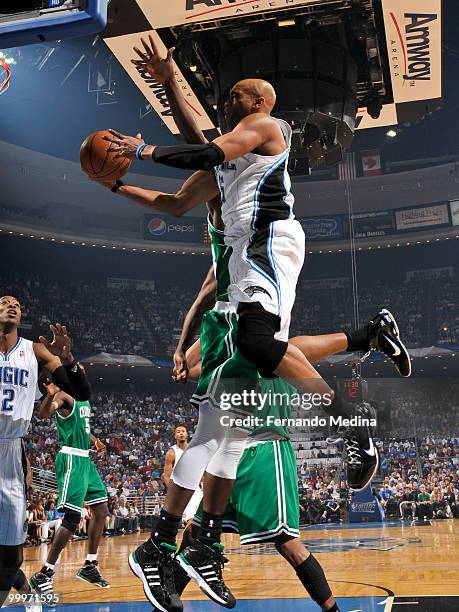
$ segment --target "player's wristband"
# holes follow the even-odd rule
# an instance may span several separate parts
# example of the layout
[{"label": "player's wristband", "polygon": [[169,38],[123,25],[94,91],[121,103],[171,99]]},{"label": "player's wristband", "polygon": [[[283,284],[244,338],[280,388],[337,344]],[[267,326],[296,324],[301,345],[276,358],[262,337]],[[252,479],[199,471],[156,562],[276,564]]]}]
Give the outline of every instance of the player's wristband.
[{"label": "player's wristband", "polygon": [[135,155],[138,160],[142,160],[141,154],[144,149],[148,146],[146,143],[140,144],[136,151]]},{"label": "player's wristband", "polygon": [[124,186],[125,183],[121,180],[117,180],[113,187],[111,189],[112,192],[115,193],[119,190],[120,187]]}]

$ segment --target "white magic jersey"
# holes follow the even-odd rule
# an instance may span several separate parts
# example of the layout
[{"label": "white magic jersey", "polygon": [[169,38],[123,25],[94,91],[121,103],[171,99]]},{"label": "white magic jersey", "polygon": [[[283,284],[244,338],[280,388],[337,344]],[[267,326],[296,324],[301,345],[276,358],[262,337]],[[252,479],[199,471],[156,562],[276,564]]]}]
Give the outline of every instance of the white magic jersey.
[{"label": "white magic jersey", "polygon": [[23,437],[27,434],[32,416],[36,396],[38,375],[38,364],[33,349],[33,342],[19,337],[16,344],[7,355],[0,352],[0,439],[11,439]]},{"label": "white magic jersey", "polygon": [[230,247],[243,238],[247,241],[248,237],[260,230],[267,229],[271,222],[289,219],[294,219],[293,209],[294,198],[291,192],[291,183],[287,168],[290,150],[292,130],[288,123],[280,119],[276,119],[283,133],[287,147],[281,154],[270,156],[259,155],[254,153],[249,153],[232,161],[226,162],[215,168],[215,173],[221,196],[222,206],[222,217],[225,227],[225,241]]},{"label": "white magic jersey", "polygon": [[174,469],[177,464],[179,460],[183,454],[184,453],[184,449],[181,448],[176,444],[171,447],[174,451],[175,456],[174,465]]},{"label": "white magic jersey", "polygon": [[[183,518],[185,522],[193,518],[197,511],[200,503],[203,497],[203,491],[199,486],[194,492],[183,513]],[[185,451],[176,444],[171,447],[173,448],[175,454],[174,469]]]}]

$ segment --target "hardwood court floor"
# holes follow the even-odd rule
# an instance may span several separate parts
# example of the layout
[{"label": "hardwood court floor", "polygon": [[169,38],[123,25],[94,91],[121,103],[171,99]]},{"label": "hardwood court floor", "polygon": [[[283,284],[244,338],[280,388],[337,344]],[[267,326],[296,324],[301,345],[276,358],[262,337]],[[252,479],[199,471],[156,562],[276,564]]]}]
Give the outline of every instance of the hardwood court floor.
[{"label": "hardwood court floor", "polygon": [[[323,566],[336,597],[377,597],[395,594],[400,596],[459,595],[459,520],[432,521],[432,526],[413,527],[394,523],[383,525],[335,526],[306,529],[300,535]],[[69,543],[56,570],[55,592],[62,594],[65,603],[145,601],[144,594],[139,581],[132,575],[127,563],[127,557],[149,534],[142,534],[103,538],[99,554],[101,572],[113,587],[105,590],[90,586],[74,577],[85,557],[87,541]],[[270,545],[239,547],[239,537],[225,534],[224,541],[231,563],[225,570],[226,581],[237,599],[250,599],[305,598],[305,593],[294,572]],[[47,546],[25,548],[25,562],[23,568],[27,576],[39,569],[46,558]],[[189,585],[183,597],[184,601],[206,599],[194,583]]]}]

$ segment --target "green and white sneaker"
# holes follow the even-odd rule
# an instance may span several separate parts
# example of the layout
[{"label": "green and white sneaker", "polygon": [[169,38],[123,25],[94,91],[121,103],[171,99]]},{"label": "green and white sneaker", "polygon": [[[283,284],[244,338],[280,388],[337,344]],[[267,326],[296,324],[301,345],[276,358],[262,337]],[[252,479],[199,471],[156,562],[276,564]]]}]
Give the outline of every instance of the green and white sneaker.
[{"label": "green and white sneaker", "polygon": [[99,571],[97,561],[86,561],[84,566],[77,572],[76,576],[81,579],[89,583],[105,589],[110,588],[111,585],[102,577]]},{"label": "green and white sneaker", "polygon": [[174,582],[174,573],[173,569],[174,563],[173,554],[176,550],[176,546],[165,543],[157,544],[150,540],[138,547],[129,557],[129,565],[132,571],[142,582],[145,594],[147,598],[154,607],[161,612],[183,612],[183,605],[176,590]]},{"label": "green and white sneaker", "polygon": [[233,608],[236,604],[236,600],[228,588],[223,581],[222,572],[225,563],[225,559],[223,555],[224,545],[215,542],[212,546],[208,546],[197,540],[193,545],[186,548],[176,557],[176,561],[187,574],[191,578],[195,581],[203,592],[211,599],[215,602],[227,608]]}]

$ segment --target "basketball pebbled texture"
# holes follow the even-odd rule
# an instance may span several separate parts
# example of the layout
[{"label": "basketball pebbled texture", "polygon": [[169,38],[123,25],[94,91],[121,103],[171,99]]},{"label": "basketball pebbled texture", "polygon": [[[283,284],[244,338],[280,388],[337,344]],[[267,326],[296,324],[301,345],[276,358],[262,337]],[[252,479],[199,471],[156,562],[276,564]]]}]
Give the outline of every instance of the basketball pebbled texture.
[{"label": "basketball pebbled texture", "polygon": [[112,136],[107,130],[101,130],[91,134],[85,139],[80,148],[80,162],[82,170],[91,178],[95,178],[114,183],[126,174],[131,164],[131,160],[122,157],[114,159],[116,153],[108,150],[110,143],[102,139],[105,136]]}]

